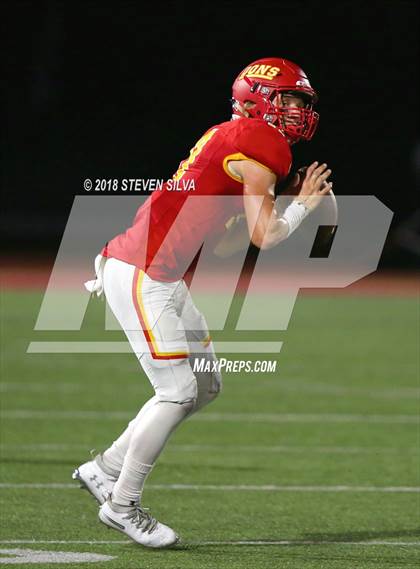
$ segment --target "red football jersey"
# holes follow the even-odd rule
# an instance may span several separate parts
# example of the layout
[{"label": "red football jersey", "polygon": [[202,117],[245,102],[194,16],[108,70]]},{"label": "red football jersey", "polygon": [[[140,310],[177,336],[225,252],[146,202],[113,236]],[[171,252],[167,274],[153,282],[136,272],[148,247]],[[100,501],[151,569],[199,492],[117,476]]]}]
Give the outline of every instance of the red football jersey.
[{"label": "red football jersey", "polygon": [[[225,224],[232,216],[243,212],[243,183],[228,170],[228,161],[248,159],[255,161],[274,172],[279,180],[284,179],[291,169],[291,152],[286,140],[278,130],[259,119],[240,118],[219,124],[208,130],[192,149],[188,158],[181,163],[173,178],[165,183],[160,190],[156,190],[138,210],[132,226],[125,232],[112,239],[101,253],[106,256],[116,258],[141,268],[153,279],[161,281],[173,281],[182,278],[204,242],[213,241],[215,245],[225,231]],[[233,196],[228,199],[217,199],[221,196]]]}]

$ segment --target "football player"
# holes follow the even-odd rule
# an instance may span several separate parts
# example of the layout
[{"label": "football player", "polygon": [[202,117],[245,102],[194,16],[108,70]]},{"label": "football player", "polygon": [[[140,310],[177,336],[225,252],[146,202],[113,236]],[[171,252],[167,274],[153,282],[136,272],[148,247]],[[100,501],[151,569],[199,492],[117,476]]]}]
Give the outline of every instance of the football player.
[{"label": "football player", "polygon": [[[126,534],[139,544],[156,548],[169,546],[177,542],[178,536],[171,528],[159,522],[141,507],[141,497],[146,478],[155,464],[170,435],[183,420],[216,398],[222,386],[220,373],[214,372],[193,373],[193,357],[216,358],[204,316],[195,307],[184,280],[185,274],[204,242],[213,241],[218,255],[229,255],[243,244],[240,226],[245,227],[247,240],[261,249],[271,248],[290,236],[331,189],[332,184],[327,181],[331,173],[326,164],[312,163],[301,178],[294,178],[299,190],[283,213],[277,211],[275,205],[275,185],[288,177],[291,166],[291,146],[301,140],[309,140],[313,137],[319,118],[314,109],[317,96],[303,70],[291,61],[279,58],[266,58],[250,63],[233,82],[232,119],[212,127],[199,140],[173,176],[174,181],[194,181],[194,196],[185,191],[173,191],[166,183],[161,191],[154,192],[138,210],[132,226],[109,242],[95,261],[97,278],[86,287],[99,294],[104,290],[107,301],[125,333],[155,393],[107,450],[77,468],[73,474],[100,503],[99,518],[103,523]],[[207,200],[205,208],[201,205],[200,197],[232,196],[228,201],[217,199]]]}]

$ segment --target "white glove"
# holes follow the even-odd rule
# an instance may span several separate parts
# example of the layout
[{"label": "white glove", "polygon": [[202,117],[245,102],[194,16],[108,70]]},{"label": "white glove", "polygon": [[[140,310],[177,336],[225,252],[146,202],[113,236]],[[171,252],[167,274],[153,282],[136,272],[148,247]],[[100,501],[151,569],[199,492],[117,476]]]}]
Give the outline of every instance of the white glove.
[{"label": "white glove", "polygon": [[107,258],[99,254],[96,257],[94,262],[96,278],[93,280],[88,281],[84,283],[85,288],[91,293],[97,292],[96,293],[98,297],[102,295],[103,291],[103,273],[105,265]]}]

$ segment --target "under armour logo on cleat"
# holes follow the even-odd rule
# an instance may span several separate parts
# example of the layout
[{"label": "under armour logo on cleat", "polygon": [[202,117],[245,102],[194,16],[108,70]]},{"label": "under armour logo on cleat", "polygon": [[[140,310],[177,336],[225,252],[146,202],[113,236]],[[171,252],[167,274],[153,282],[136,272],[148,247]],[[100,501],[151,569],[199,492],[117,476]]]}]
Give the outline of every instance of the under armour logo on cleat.
[{"label": "under armour logo on cleat", "polygon": [[125,528],[125,526],[117,522],[111,518],[106,514],[104,514],[105,518],[110,522],[120,529],[124,530]]}]

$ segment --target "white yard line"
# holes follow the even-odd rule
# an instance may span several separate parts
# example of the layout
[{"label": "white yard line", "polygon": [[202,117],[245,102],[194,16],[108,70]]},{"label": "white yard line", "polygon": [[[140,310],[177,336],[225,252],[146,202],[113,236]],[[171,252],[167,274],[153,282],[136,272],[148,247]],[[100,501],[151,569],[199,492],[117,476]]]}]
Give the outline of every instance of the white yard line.
[{"label": "white yard line", "polygon": [[265,541],[253,540],[239,540],[237,541],[217,541],[195,542],[190,542],[191,544],[202,545],[259,545],[257,546],[266,545],[281,545],[285,546],[290,545],[294,546],[299,545],[339,545],[376,546],[380,545],[393,546],[420,546],[420,541],[414,542],[407,542],[377,541],[360,542],[338,541],[333,541],[293,540]]},{"label": "white yard line", "polygon": [[[183,544],[200,546],[225,545],[248,545],[267,546],[280,545],[284,546],[309,545],[339,545],[368,546],[420,546],[420,541],[384,541],[380,540],[364,541],[335,541],[321,540],[317,541],[311,540],[224,540],[222,541],[213,540],[209,541],[192,541],[180,542]],[[37,540],[29,539],[27,540],[0,540],[0,544],[5,545],[33,544],[46,545],[92,545],[96,546],[103,545],[125,545],[134,543],[130,540]]]},{"label": "white yard line", "polygon": [[[190,490],[213,491],[251,491],[274,492],[358,492],[401,493],[420,493],[420,487],[398,486],[362,486],[340,485],[325,486],[307,485],[235,485],[191,484],[149,484],[146,489],[153,490],[175,490],[186,491]],[[0,483],[0,489],[78,489],[77,483]]]},{"label": "white yard line", "polygon": [[[308,414],[304,413],[242,413],[223,412],[219,413],[205,413],[193,415],[190,420],[204,422],[228,422],[251,423],[351,423],[376,424],[420,424],[420,416],[414,414],[402,415],[337,414],[331,413]],[[125,411],[88,411],[66,410],[61,411],[47,410],[16,409],[14,410],[6,410],[1,413],[1,419],[58,419],[62,420],[67,419],[71,420],[75,419],[98,420],[129,420],[136,414]]]},{"label": "white yard line", "polygon": [[195,420],[206,422],[230,422],[283,423],[287,422],[296,423],[347,423],[390,424],[420,424],[420,416],[414,415],[379,415],[347,414],[321,413],[317,414],[295,413],[227,413],[206,413],[194,415]]},{"label": "white yard line", "polygon": [[18,392],[37,393],[76,393],[82,391],[82,386],[75,383],[66,383],[62,382],[52,383],[24,382],[0,382],[0,393]]},{"label": "white yard line", "polygon": [[112,420],[129,420],[133,417],[131,413],[124,411],[84,411],[72,410],[70,411],[38,410],[25,409],[21,410],[17,409],[13,410],[2,411],[0,416],[2,420],[9,419],[17,419],[21,420],[30,419],[38,419],[42,420],[46,418],[64,420],[83,419],[90,420],[103,420],[107,421]]},{"label": "white yard line", "polygon": [[8,451],[12,450],[25,451],[39,451],[56,452],[60,452],[68,450],[83,450],[85,451],[89,449],[88,445],[77,444],[61,443],[45,443],[23,444],[11,444],[0,444],[0,450]]},{"label": "white yard line", "polygon": [[420,398],[420,389],[415,387],[385,388],[379,388],[377,389],[337,385],[307,380],[297,379],[264,379],[261,383],[266,386],[274,386],[281,391],[333,395],[339,395],[360,396],[372,398],[387,399],[416,399]]},{"label": "white yard line", "polygon": [[[316,394],[362,396],[371,398],[390,399],[416,399],[420,398],[420,388],[410,387],[376,389],[357,387],[352,387],[298,379],[268,379],[264,378],[259,384],[266,386],[274,386],[278,388],[282,391],[306,393]],[[18,391],[37,392],[41,393],[46,392],[77,392],[85,390],[85,385],[74,382],[53,382],[47,383],[39,382],[15,381],[13,382],[0,382],[0,391],[5,393]],[[135,389],[135,385],[130,383],[127,387]],[[108,385],[113,386],[110,382]]]},{"label": "white yard line", "polygon": [[[169,444],[165,451],[166,452],[208,453],[209,451],[226,453],[227,450],[233,453],[281,453],[304,454],[312,453],[319,454],[366,454],[370,455],[383,454],[420,454],[420,447],[361,447],[339,446],[323,446],[271,445],[238,445],[212,444],[208,445],[204,444]],[[90,449],[89,445],[61,443],[35,443],[33,444],[0,444],[0,451],[34,451],[38,452],[43,451],[49,453],[61,453],[64,451],[74,451],[79,450],[87,453]],[[105,445],[98,445],[98,449]]]},{"label": "white yard line", "polygon": [[306,446],[284,445],[217,445],[181,444],[174,444],[167,447],[167,451],[180,452],[202,452],[217,451],[225,453],[229,451],[233,453],[237,452],[254,453],[284,453],[305,454],[309,453],[322,454],[367,454],[371,455],[378,454],[392,454],[396,453],[415,454],[420,453],[420,448],[414,447],[357,447],[335,446]]}]

